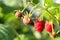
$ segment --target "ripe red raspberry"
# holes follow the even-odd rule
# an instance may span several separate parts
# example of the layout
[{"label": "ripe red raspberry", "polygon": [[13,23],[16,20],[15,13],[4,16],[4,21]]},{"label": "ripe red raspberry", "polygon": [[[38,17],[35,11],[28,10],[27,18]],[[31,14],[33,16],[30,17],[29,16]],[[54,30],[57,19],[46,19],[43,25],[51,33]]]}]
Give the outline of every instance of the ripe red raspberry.
[{"label": "ripe red raspberry", "polygon": [[52,32],[53,27],[53,23],[52,23],[48,21],[46,21],[45,25],[46,31],[50,33],[51,32]]},{"label": "ripe red raspberry", "polygon": [[18,10],[17,10],[15,14],[16,18],[18,18],[22,17],[22,12]]},{"label": "ripe red raspberry", "polygon": [[44,30],[45,22],[42,20],[39,21],[37,18],[36,21],[34,23],[35,28],[38,32],[42,32]]}]

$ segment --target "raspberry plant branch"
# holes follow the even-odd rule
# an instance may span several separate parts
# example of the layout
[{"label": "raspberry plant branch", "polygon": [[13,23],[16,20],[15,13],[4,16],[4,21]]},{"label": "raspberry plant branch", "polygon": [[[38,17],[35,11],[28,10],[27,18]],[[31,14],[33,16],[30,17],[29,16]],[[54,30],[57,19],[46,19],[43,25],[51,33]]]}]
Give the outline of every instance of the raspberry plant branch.
[{"label": "raspberry plant branch", "polygon": [[30,3],[28,1],[28,3],[24,8],[22,11],[22,12],[27,8]]},{"label": "raspberry plant branch", "polygon": [[[26,25],[28,25],[32,23],[33,22],[34,22],[34,26],[37,31],[39,32],[43,32],[44,28],[46,28],[46,30],[48,33],[48,34],[53,36],[54,38],[53,32],[54,34],[54,23],[52,22],[56,22],[58,25],[58,21],[60,21],[53,15],[52,14],[49,10],[45,8],[45,0],[43,0],[40,4],[40,2],[36,4],[34,4],[34,5],[29,12],[29,14],[27,11],[24,15],[25,16],[21,16],[23,19],[23,23]],[[33,13],[32,12],[35,8],[39,7],[39,10],[41,7],[42,10],[48,13],[48,14],[51,18],[52,19],[55,21],[51,22],[52,20],[49,21],[49,20],[46,21],[41,18],[42,14],[41,17],[39,14],[38,18],[36,15],[35,20],[32,18],[31,17]],[[29,0],[31,1],[27,4],[26,3],[23,10],[21,11],[24,12],[24,11],[27,7],[29,4],[33,4],[32,1],[34,0]],[[17,36],[19,40],[20,40],[20,38],[18,34],[14,28],[12,28],[15,33]],[[22,14],[18,11],[16,15],[18,16],[19,18],[19,15],[22,15],[24,14]],[[29,27],[33,32],[35,31],[31,28],[33,27]],[[60,31],[60,30],[56,32],[58,34]],[[23,1],[25,2],[27,0]],[[40,21],[39,19],[40,17]],[[40,13],[40,10],[39,11]],[[36,17],[37,17],[37,18],[36,19]],[[45,24],[45,22],[46,22],[46,23]],[[52,33],[52,34],[51,35],[51,33]],[[18,14],[18,15],[17,15],[17,14]]]},{"label": "raspberry plant branch", "polygon": [[33,9],[37,7],[40,3],[39,1],[39,3],[32,7],[32,8],[29,13],[31,13]]},{"label": "raspberry plant branch", "polygon": [[22,0],[24,8],[26,5],[26,0]]}]

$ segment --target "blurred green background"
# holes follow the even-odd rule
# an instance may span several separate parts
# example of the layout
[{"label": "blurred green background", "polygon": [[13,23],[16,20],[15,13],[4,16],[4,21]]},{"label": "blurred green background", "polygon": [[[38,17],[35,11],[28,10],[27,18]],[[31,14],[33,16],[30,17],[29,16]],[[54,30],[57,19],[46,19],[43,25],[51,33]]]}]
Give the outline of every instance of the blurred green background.
[{"label": "blurred green background", "polygon": [[[16,19],[15,16],[14,10],[22,10],[25,6],[26,2],[30,1],[32,0],[0,0],[0,40],[18,40],[18,38],[15,34],[15,33],[13,29],[13,28],[17,31],[16,35],[18,33],[19,38],[20,36],[20,40],[60,40],[60,34],[57,35],[56,38],[53,39],[51,38],[50,37],[46,31],[45,29],[42,33],[37,32],[35,29],[33,24],[31,25],[24,25],[22,21],[22,19]],[[48,6],[45,7],[47,8],[49,8],[54,7],[52,8],[57,7],[58,7],[60,11],[60,4],[55,4],[53,0],[53,3],[52,0],[46,0],[46,2]],[[41,2],[41,0],[34,0],[32,1],[36,4],[39,2]],[[32,6],[30,6],[26,9],[27,11],[31,10]],[[50,20],[50,18],[47,18],[46,16],[46,18]],[[49,17],[47,13],[46,15]],[[53,11],[52,10],[52,12],[53,12]],[[43,13],[43,15],[44,15],[44,14]]]}]

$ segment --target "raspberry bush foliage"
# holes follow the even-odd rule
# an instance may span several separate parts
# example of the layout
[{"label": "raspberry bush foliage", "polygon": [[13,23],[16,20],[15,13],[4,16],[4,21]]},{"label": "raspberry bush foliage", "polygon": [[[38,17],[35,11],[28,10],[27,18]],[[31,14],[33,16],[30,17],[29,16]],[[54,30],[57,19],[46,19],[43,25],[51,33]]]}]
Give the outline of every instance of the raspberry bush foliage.
[{"label": "raspberry bush foliage", "polygon": [[0,40],[60,40],[60,1],[58,0],[1,0],[0,3]]}]

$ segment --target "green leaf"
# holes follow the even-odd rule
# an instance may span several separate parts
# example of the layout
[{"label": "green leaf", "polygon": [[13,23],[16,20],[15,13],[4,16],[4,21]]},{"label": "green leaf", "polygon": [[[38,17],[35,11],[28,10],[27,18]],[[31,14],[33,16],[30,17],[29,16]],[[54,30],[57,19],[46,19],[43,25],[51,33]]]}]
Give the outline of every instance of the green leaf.
[{"label": "green leaf", "polygon": [[18,7],[16,6],[22,6],[22,0],[3,0],[3,3],[8,6],[14,7],[14,6]]},{"label": "green leaf", "polygon": [[12,29],[7,25],[0,24],[0,40],[13,40],[13,39],[15,35]]},{"label": "green leaf", "polygon": [[7,13],[9,14],[5,15],[4,20],[5,18],[5,23],[10,23],[16,20],[14,13]]},{"label": "green leaf", "polygon": [[46,8],[48,8],[54,5],[54,1],[52,0],[45,0],[45,4],[47,5]]}]

